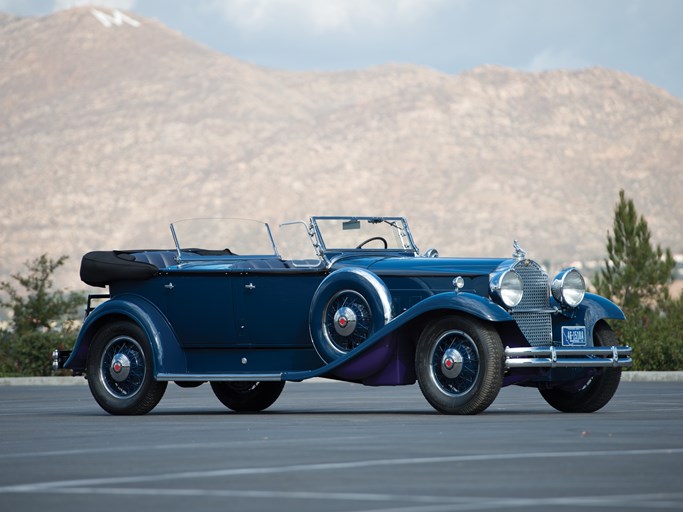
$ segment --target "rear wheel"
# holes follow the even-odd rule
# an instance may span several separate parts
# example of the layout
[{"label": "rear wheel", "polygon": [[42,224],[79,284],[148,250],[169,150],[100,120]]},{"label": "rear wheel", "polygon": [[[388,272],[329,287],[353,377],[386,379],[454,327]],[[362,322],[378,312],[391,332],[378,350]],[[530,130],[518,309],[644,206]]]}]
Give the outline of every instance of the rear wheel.
[{"label": "rear wheel", "polygon": [[107,324],[96,333],[90,345],[87,363],[87,373],[90,390],[97,403],[106,411],[115,415],[140,415],[151,411],[161,400],[168,384],[154,380],[152,364],[152,352],[143,330],[135,323],[128,321],[118,321]]},{"label": "rear wheel", "polygon": [[473,318],[456,316],[449,316],[441,319],[425,328],[419,339],[416,354],[416,372],[421,391],[429,403],[437,410],[446,414],[476,414],[486,409],[496,398],[502,385],[503,373],[503,352],[501,340],[493,327]]},{"label": "rear wheel", "polygon": [[[614,395],[619,385],[622,368],[605,368],[598,370],[598,374],[587,378],[562,384],[548,389],[539,388],[540,393],[549,405],[562,412],[575,413],[588,413],[597,411],[606,405]],[[616,346],[620,344],[616,335],[606,322],[600,321],[595,325],[593,338],[595,346]]]},{"label": "rear wheel", "polygon": [[237,412],[256,412],[264,410],[273,404],[280,395],[285,385],[285,381],[251,381],[247,382],[239,381],[232,382],[212,381],[210,384],[217,398],[228,408]]}]

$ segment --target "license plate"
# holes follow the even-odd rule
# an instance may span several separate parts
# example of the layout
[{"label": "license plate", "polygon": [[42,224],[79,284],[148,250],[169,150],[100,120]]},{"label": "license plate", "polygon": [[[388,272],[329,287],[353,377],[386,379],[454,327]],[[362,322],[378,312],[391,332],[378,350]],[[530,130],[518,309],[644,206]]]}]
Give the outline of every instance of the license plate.
[{"label": "license plate", "polygon": [[581,326],[573,327],[562,326],[562,346],[586,346],[586,332],[585,327]]}]

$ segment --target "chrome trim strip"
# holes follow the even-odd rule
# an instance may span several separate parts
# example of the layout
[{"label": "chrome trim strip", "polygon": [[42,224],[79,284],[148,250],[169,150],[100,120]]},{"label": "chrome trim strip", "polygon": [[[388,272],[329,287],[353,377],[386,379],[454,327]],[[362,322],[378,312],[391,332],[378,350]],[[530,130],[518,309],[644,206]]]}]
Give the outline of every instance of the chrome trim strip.
[{"label": "chrome trim strip", "polygon": [[525,313],[548,314],[553,314],[560,313],[562,310],[556,307],[540,308],[533,308],[523,309],[515,307],[516,308],[512,308],[512,312],[517,313]]},{"label": "chrome trim strip", "polygon": [[156,380],[161,381],[281,381],[283,373],[234,373],[212,374],[185,374],[161,373],[156,376]]},{"label": "chrome trim strip", "polygon": [[551,347],[531,347],[505,348],[505,368],[537,367],[562,367],[566,368],[573,367],[632,367],[632,348],[627,346],[593,347]]}]

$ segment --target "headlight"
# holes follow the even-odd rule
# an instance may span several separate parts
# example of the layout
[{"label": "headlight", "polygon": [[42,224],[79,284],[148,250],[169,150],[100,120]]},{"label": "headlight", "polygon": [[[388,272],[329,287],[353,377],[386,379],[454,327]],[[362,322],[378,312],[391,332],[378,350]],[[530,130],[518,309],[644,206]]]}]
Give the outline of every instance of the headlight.
[{"label": "headlight", "polygon": [[553,297],[564,306],[575,307],[581,303],[585,294],[585,282],[579,271],[572,267],[564,269],[556,275],[551,284],[551,289]]},{"label": "headlight", "polygon": [[523,296],[523,285],[522,280],[518,274],[512,269],[508,269],[492,274],[490,282],[490,292],[494,299],[499,303],[509,308],[513,308],[519,304]]}]

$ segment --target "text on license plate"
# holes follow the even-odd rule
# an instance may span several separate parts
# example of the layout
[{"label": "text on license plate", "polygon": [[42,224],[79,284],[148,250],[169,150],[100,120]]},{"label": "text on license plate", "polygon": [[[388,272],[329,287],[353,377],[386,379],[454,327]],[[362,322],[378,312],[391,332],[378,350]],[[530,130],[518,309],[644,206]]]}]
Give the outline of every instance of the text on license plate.
[{"label": "text on license plate", "polygon": [[586,332],[585,327],[581,326],[562,326],[562,346],[586,346]]}]

